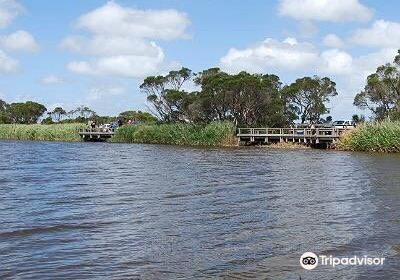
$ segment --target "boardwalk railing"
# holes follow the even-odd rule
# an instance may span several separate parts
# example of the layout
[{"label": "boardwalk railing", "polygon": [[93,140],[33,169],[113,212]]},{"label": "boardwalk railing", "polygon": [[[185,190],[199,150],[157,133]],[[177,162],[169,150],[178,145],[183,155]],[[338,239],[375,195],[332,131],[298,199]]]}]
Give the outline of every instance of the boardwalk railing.
[{"label": "boardwalk railing", "polygon": [[80,129],[79,134],[84,141],[105,141],[110,138],[115,134],[116,129],[108,128],[88,128],[84,129]]},{"label": "boardwalk railing", "polygon": [[99,133],[115,133],[116,129],[108,128],[87,128],[79,130],[79,133],[94,133],[92,134]]},{"label": "boardwalk railing", "polygon": [[338,138],[348,129],[336,128],[323,128],[319,127],[317,128],[238,128],[237,136],[240,141],[251,142],[266,142],[273,141],[286,142],[291,141],[295,142],[315,143],[317,144],[322,142],[327,143],[335,143]]}]

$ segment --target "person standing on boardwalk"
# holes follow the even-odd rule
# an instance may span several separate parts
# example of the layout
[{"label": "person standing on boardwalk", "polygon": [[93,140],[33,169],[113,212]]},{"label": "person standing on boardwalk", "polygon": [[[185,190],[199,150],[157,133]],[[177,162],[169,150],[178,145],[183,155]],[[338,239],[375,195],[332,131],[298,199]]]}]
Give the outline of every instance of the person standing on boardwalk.
[{"label": "person standing on boardwalk", "polygon": [[312,135],[315,135],[316,133],[316,127],[314,123],[312,123],[310,129],[311,127],[311,131]]}]

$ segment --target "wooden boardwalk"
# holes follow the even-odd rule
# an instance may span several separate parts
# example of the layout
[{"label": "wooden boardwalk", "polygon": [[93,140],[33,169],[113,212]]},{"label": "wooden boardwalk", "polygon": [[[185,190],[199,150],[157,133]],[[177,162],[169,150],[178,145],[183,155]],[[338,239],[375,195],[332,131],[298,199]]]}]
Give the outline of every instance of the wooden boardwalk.
[{"label": "wooden boardwalk", "polygon": [[79,135],[80,135],[83,141],[91,141],[95,142],[99,141],[99,142],[103,141],[107,141],[109,139],[114,135],[115,131],[116,130],[110,129],[95,128],[93,129],[84,129],[79,131]]},{"label": "wooden boardwalk", "polygon": [[250,144],[254,143],[263,144],[282,142],[295,142],[313,145],[319,145],[328,147],[331,145],[336,143],[346,129],[332,128],[266,128],[238,128],[237,137],[241,143]]}]

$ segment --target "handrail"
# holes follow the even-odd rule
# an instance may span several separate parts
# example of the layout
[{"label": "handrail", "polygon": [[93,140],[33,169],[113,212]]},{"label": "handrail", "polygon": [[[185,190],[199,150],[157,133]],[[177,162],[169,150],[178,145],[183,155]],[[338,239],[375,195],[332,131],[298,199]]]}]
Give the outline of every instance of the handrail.
[{"label": "handrail", "polygon": [[116,129],[108,128],[86,128],[85,129],[81,129],[80,128],[79,133],[115,133]]},{"label": "handrail", "polygon": [[301,135],[309,137],[322,136],[339,137],[343,132],[352,128],[334,128],[336,127],[328,128],[323,128],[317,127],[319,128],[237,128],[238,133],[236,134],[239,136],[271,136],[301,136]]}]

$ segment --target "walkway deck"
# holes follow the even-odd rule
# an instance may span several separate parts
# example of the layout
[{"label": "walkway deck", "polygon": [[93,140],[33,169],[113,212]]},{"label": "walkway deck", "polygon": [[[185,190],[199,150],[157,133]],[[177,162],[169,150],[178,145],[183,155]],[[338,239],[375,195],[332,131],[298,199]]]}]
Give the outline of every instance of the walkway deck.
[{"label": "walkway deck", "polygon": [[254,143],[265,144],[272,142],[295,142],[309,144],[322,144],[328,146],[332,144],[336,143],[346,129],[332,128],[317,128],[313,129],[309,128],[238,128],[237,138],[239,138],[240,142],[248,144]]},{"label": "walkway deck", "polygon": [[92,142],[99,141],[106,141],[112,137],[114,135],[115,131],[111,129],[106,129],[97,128],[93,129],[88,129],[80,130],[79,133],[83,141],[94,141]]}]

